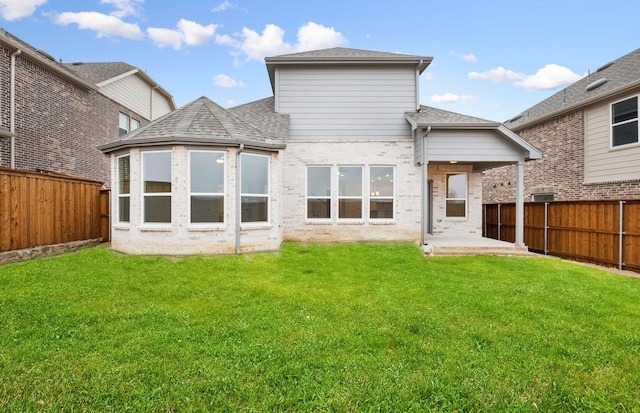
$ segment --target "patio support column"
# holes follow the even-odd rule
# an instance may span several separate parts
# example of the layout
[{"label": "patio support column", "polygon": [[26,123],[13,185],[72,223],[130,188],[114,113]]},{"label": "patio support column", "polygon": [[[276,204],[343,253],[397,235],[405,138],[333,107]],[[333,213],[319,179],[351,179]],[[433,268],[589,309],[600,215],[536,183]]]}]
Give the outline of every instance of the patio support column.
[{"label": "patio support column", "polygon": [[524,240],[524,159],[517,162],[516,175],[516,205],[515,240],[515,245],[519,247],[525,247]]},{"label": "patio support column", "polygon": [[428,162],[423,157],[422,168],[422,188],[421,192],[422,194],[421,201],[422,205],[421,209],[422,213],[422,226],[421,230],[422,238],[422,245],[427,245],[428,243],[427,236],[428,232],[429,224],[428,224],[431,219],[429,215],[429,209],[428,207],[429,203],[428,180]]}]

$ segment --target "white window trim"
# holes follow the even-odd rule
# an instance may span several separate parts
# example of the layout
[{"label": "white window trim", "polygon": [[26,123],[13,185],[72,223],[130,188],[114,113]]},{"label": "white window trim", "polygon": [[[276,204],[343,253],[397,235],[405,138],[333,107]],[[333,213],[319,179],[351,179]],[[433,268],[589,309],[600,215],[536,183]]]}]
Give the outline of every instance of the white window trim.
[{"label": "white window trim", "polygon": [[[151,229],[155,228],[162,229],[166,229],[171,228],[174,220],[173,217],[175,209],[174,202],[174,189],[175,189],[173,165],[173,152],[170,148],[165,150],[149,150],[140,152],[140,191],[141,195],[140,197],[141,201],[140,216],[141,228],[146,229]],[[145,155],[149,153],[170,153],[171,181],[171,192],[151,193],[146,193],[144,189],[145,181],[144,169]],[[145,222],[144,212],[146,200],[144,199],[148,196],[169,196],[171,204],[171,213],[170,222],[166,223],[152,222]]]},{"label": "white window trim", "polygon": [[[130,152],[116,157],[116,195],[116,208],[115,206],[116,222],[117,226],[122,227],[129,227],[131,223],[131,192],[132,188],[131,175],[129,182],[129,194],[122,194],[120,191],[120,172],[119,163],[121,158],[129,157],[129,164],[130,176],[131,174],[131,157]],[[129,198],[129,221],[120,221],[120,198]]]},{"label": "white window trim", "polygon": [[[187,181],[188,203],[188,219],[187,224],[190,229],[196,229],[205,228],[217,229],[226,225],[226,214],[227,206],[225,201],[226,199],[227,188],[226,175],[227,177],[226,169],[227,161],[226,152],[222,151],[204,150],[188,150],[187,160],[187,171],[188,177]],[[223,193],[205,192],[191,192],[191,153],[204,153],[217,154],[222,155],[224,159],[223,176]],[[223,222],[199,222],[193,223],[191,220],[191,199],[192,195],[215,196],[222,196],[225,211],[223,215]]]},{"label": "white window trim", "polygon": [[[366,169],[364,165],[341,164],[336,166],[336,202],[337,200],[336,217],[338,223],[363,223],[368,215],[368,206],[365,202],[365,196],[364,192],[366,188],[365,183],[365,175]],[[360,196],[340,196],[340,168],[351,168],[353,167],[357,167],[361,169],[361,192]],[[359,199],[361,202],[361,218],[340,218],[340,201],[343,199]]]},{"label": "white window trim", "polygon": [[[396,167],[393,165],[369,165],[367,169],[368,173],[367,181],[369,184],[367,194],[369,195],[367,201],[367,216],[370,221],[375,223],[388,222],[395,222],[396,218]],[[372,195],[370,182],[371,170],[373,168],[392,168],[393,177],[392,175],[393,183],[392,188],[393,194],[391,197],[387,196],[378,196]],[[370,218],[370,204],[371,200],[388,200],[391,199],[392,203],[392,210],[393,218]]]},{"label": "white window trim", "polygon": [[[445,220],[450,221],[464,221],[468,219],[469,211],[468,212],[469,204],[469,173],[464,171],[456,172],[452,171],[445,173]],[[449,198],[447,192],[448,179],[449,175],[461,175],[461,174],[465,175],[465,198]],[[465,217],[450,217],[446,215],[446,205],[447,201],[455,201],[457,200],[461,200],[465,201],[465,209],[464,207]]]},{"label": "white window trim", "polygon": [[[126,130],[125,134],[127,134],[139,128],[140,126],[140,121],[123,112],[119,112],[118,123],[118,130],[120,130],[120,118],[122,117],[126,118]],[[132,121],[134,121],[137,123],[137,127],[132,129]]]},{"label": "white window trim", "polygon": [[[334,213],[333,202],[334,197],[333,196],[334,192],[333,183],[334,169],[333,165],[306,165],[305,170],[305,220],[314,223],[329,223],[333,222]],[[309,168],[328,168],[330,172],[330,194],[327,196],[309,196],[308,193],[309,175],[308,177]],[[329,199],[330,210],[330,214],[329,218],[314,218],[308,216],[308,201],[311,199],[328,199]]]},{"label": "white window trim", "polygon": [[[271,226],[271,219],[272,209],[270,203],[271,198],[270,194],[271,190],[271,156],[260,154],[243,152],[245,153],[240,154],[240,194],[239,201],[242,205],[242,197],[261,197],[266,198],[267,204],[267,221],[260,221],[242,222],[242,216],[239,217],[241,229],[248,228],[262,228]],[[267,194],[245,193],[242,190],[242,158],[245,156],[253,156],[267,158]]]},{"label": "white window trim", "polygon": [[[609,127],[610,137],[609,142],[610,146],[610,150],[615,150],[627,148],[640,145],[640,95],[634,95],[612,102],[609,106]],[[613,135],[614,126],[625,125],[623,124],[634,122],[634,121],[638,123],[638,141],[626,144],[613,146],[613,142],[614,134]],[[638,116],[636,118],[622,122],[616,123],[614,125],[613,118],[613,106],[618,103],[623,102],[627,100],[633,99],[633,97],[637,99],[636,107]]]}]

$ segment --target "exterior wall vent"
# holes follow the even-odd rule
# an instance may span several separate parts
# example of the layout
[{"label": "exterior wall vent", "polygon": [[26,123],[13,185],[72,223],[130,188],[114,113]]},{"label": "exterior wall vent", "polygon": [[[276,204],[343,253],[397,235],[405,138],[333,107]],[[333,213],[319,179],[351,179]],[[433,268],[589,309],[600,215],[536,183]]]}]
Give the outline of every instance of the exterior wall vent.
[{"label": "exterior wall vent", "polygon": [[40,49],[38,49],[37,52],[44,57],[50,60],[55,62],[55,58],[46,52]]},{"label": "exterior wall vent", "polygon": [[523,116],[523,114],[518,114],[520,115],[517,115],[507,121],[507,123],[515,122],[516,121],[522,118]]},{"label": "exterior wall vent", "polygon": [[596,73],[602,71],[606,69],[614,64],[614,61],[611,61],[599,67],[596,71]]},{"label": "exterior wall vent", "polygon": [[586,91],[592,91],[608,82],[608,80],[607,78],[603,78],[598,80],[597,80],[590,84],[586,87]]}]

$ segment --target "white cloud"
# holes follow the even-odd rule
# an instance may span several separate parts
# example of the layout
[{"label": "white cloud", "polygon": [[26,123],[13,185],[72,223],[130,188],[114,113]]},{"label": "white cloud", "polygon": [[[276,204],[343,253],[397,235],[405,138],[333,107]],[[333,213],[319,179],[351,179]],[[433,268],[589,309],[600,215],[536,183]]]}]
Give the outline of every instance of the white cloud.
[{"label": "white cloud", "polygon": [[477,57],[472,53],[468,54],[463,54],[460,56],[462,60],[473,63],[477,63]]},{"label": "white cloud", "polygon": [[566,67],[553,64],[549,64],[538,70],[536,74],[528,76],[514,85],[525,89],[534,90],[544,90],[553,89],[571,84],[583,78]]},{"label": "white cloud", "polygon": [[176,25],[176,29],[156,28],[151,27],[147,29],[147,33],[158,47],[171,47],[177,50],[181,49],[184,44],[188,46],[200,46],[206,44],[209,39],[213,37],[218,26],[214,24],[210,24],[206,26],[184,19],[180,19]]},{"label": "white cloud", "polygon": [[530,90],[544,90],[553,89],[573,83],[583,77],[574,73],[568,68],[554,64],[549,64],[538,70],[535,75],[527,75],[523,73],[519,73],[506,69],[501,66],[481,73],[477,72],[470,72],[467,76],[471,79],[489,80],[495,83],[511,83],[518,87]]},{"label": "white cloud", "polygon": [[459,95],[451,93],[446,93],[442,95],[432,95],[430,99],[435,103],[452,103],[464,101],[474,101],[478,100],[478,96],[466,95]]},{"label": "white cloud", "polygon": [[215,13],[216,12],[220,12],[225,11],[229,9],[233,9],[237,6],[227,0],[225,0],[225,1],[221,3],[214,7],[211,11]]},{"label": "white cloud", "polygon": [[141,5],[145,0],[100,0],[100,4],[110,4],[117,10],[109,14],[111,15],[120,18],[128,16],[138,16],[140,9]]},{"label": "white cloud", "polygon": [[0,16],[5,20],[10,21],[20,19],[31,15],[35,12],[36,8],[46,3],[48,0],[0,0]]},{"label": "white cloud", "polygon": [[97,37],[121,37],[133,39],[137,39],[142,37],[142,32],[137,24],[127,23],[116,17],[96,12],[65,12],[54,16],[54,22],[60,25],[77,24],[79,29],[85,29],[97,31]]},{"label": "white cloud", "polygon": [[225,88],[229,88],[246,87],[245,83],[241,81],[238,81],[225,74],[219,74],[214,77],[214,85]]},{"label": "white cloud", "polygon": [[470,79],[474,79],[489,80],[495,83],[514,83],[522,80],[527,77],[525,74],[512,71],[499,66],[498,68],[489,70],[481,73],[479,72],[471,72],[467,75]]},{"label": "white cloud", "polygon": [[423,72],[423,74],[421,76],[422,79],[428,81],[432,80],[434,77],[433,73],[429,72]]},{"label": "white cloud", "polygon": [[218,36],[215,42],[233,47],[245,55],[246,60],[253,60],[262,61],[264,57],[268,56],[319,49],[343,46],[347,43],[346,39],[341,33],[330,27],[326,27],[310,21],[298,29],[296,45],[288,43],[284,41],[285,30],[276,25],[272,24],[267,24],[261,33],[244,27],[241,34],[235,36],[240,39],[235,39],[229,36]]}]

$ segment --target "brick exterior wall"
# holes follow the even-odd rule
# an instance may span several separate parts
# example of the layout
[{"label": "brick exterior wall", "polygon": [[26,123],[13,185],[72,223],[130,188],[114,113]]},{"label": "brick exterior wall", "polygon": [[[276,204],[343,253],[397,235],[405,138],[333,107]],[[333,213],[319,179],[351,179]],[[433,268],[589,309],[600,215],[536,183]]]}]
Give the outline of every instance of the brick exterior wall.
[{"label": "brick exterior wall", "polygon": [[[584,139],[585,135],[584,124],[584,111],[580,109],[548,121],[534,125],[517,132],[521,137],[538,148],[546,155],[544,159],[525,162],[524,191],[525,201],[531,201],[533,194],[554,194],[554,200],[586,200],[631,198],[640,198],[640,181],[626,181],[591,184],[584,184]],[[494,203],[515,202],[516,189],[515,182],[515,165],[485,171],[483,182],[483,203]]]},{"label": "brick exterior wall", "polygon": [[[96,146],[118,139],[118,113],[122,112],[141,121],[141,126],[149,122],[144,117],[127,109],[94,90],[85,90],[52,72],[19,55],[16,59],[15,160],[17,169],[30,170],[42,169],[59,173],[68,174],[105,182],[105,188],[110,186],[110,166],[109,157],[97,150]],[[10,51],[0,47],[0,95],[2,102],[0,109],[0,126],[10,129]],[[0,167],[10,167],[10,139],[0,139]]]}]

